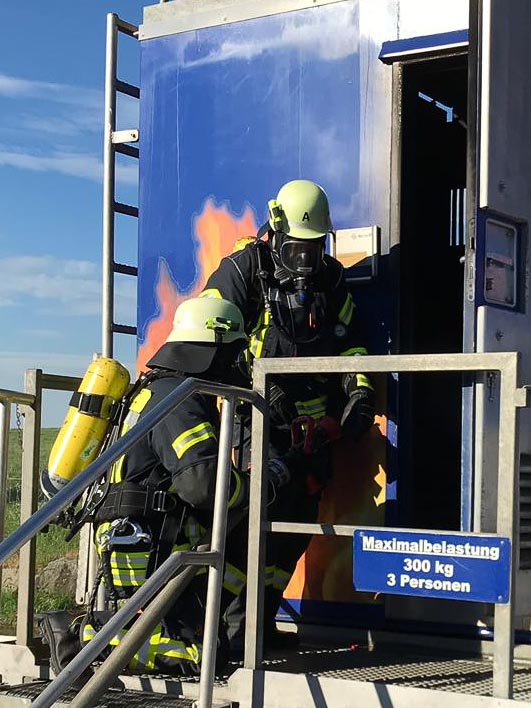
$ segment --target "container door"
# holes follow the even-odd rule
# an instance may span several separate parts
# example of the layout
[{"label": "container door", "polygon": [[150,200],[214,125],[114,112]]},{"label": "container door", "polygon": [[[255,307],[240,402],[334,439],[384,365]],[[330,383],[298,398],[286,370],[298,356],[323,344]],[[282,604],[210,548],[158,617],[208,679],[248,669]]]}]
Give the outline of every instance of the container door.
[{"label": "container door", "polygon": [[[531,319],[528,290],[526,286],[527,226],[531,216],[531,43],[528,36],[531,23],[531,3],[527,0],[472,0],[470,19],[469,116],[477,119],[469,121],[468,170],[468,239],[465,266],[465,351],[521,351],[523,383],[531,383]],[[469,395],[465,396],[463,433],[474,473],[469,495],[473,499],[471,524],[475,530],[494,531],[496,507],[496,484],[499,383],[494,372],[469,387]],[[528,458],[523,451],[529,452],[531,427],[528,410],[521,417],[522,472]]]}]

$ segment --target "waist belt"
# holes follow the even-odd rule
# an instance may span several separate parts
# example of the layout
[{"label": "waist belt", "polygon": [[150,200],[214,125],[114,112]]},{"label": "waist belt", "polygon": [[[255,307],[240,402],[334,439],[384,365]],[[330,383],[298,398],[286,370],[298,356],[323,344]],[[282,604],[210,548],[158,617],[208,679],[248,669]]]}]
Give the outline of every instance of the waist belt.
[{"label": "waist belt", "polygon": [[174,494],[161,490],[148,487],[144,489],[133,483],[123,483],[112,484],[104,501],[98,510],[96,516],[96,522],[107,521],[122,517],[140,517],[147,520],[154,517],[159,518],[163,515],[182,515],[183,505]]}]

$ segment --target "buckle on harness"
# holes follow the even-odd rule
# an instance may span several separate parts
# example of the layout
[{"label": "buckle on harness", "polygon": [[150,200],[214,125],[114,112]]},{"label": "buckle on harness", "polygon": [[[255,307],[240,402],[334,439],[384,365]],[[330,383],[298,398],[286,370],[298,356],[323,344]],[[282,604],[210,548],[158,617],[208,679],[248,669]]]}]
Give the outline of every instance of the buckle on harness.
[{"label": "buckle on harness", "polygon": [[162,490],[154,490],[152,497],[151,507],[153,511],[158,512],[167,513],[174,510],[177,505],[176,499],[170,494]]},{"label": "buckle on harness", "polygon": [[[151,543],[151,535],[143,530],[141,526],[137,522],[126,517],[114,520],[106,531],[101,533],[99,541],[102,551],[107,551],[112,545],[135,545],[140,542]],[[130,529],[132,530],[128,533],[124,533]]]}]

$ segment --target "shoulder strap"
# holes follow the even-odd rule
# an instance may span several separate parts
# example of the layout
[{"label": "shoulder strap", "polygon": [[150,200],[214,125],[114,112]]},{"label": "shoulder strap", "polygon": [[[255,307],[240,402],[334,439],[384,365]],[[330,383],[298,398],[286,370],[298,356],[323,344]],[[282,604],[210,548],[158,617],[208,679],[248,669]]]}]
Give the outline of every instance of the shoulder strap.
[{"label": "shoulder strap", "polygon": [[[100,451],[100,455],[112,445],[118,438],[124,420],[132,400],[138,393],[152,382],[162,378],[180,376],[178,372],[154,369],[141,374],[128,391],[117,404],[111,414],[111,424]],[[92,519],[107,497],[110,485],[110,476],[107,471],[88,488],[83,504],[77,511],[71,510],[69,528],[66,537],[67,541],[71,540],[85,523]]]}]

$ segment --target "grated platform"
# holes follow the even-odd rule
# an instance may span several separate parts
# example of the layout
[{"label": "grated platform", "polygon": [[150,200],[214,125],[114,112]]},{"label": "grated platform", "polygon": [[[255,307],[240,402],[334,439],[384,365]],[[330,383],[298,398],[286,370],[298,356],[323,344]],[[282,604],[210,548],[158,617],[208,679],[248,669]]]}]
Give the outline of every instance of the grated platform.
[{"label": "grated platform", "polygon": [[[491,658],[467,657],[424,651],[405,646],[379,647],[372,649],[361,645],[320,647],[304,645],[296,649],[268,656],[264,663],[265,670],[330,678],[346,681],[358,681],[427,689],[476,696],[492,696],[492,662]],[[199,680],[181,679],[165,675],[125,674],[120,677],[127,690],[109,690],[96,706],[98,708],[191,708],[198,695]],[[531,662],[514,661],[514,699],[531,703]],[[33,700],[43,689],[47,682],[38,681],[16,686],[0,686],[0,708],[6,705],[2,696]],[[231,695],[229,676],[216,679],[214,696],[216,701],[228,705],[239,697]],[[76,693],[70,690],[57,703],[66,707]],[[243,664],[233,663],[229,668],[234,671]]]},{"label": "grated platform", "polygon": [[[109,690],[93,708],[192,708],[194,701],[190,699],[181,698],[152,693],[128,690],[123,691],[115,690]],[[7,696],[15,698],[34,700],[39,696],[48,682],[41,681],[9,687],[0,686],[0,696]],[[69,689],[60,699],[60,704],[67,704],[74,699],[76,692]]]},{"label": "grated platform", "polygon": [[[337,679],[391,684],[484,696],[492,696],[492,660],[488,658],[466,658],[447,655],[413,652],[411,648],[399,647],[369,650],[355,645],[354,647],[316,648],[301,648],[295,653],[266,662],[271,670],[294,673],[304,673]],[[514,699],[531,701],[531,664],[524,662],[514,662]]]}]

